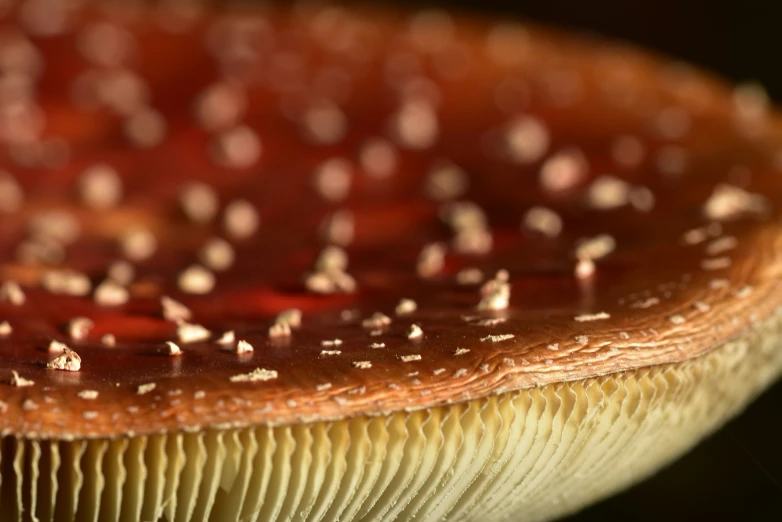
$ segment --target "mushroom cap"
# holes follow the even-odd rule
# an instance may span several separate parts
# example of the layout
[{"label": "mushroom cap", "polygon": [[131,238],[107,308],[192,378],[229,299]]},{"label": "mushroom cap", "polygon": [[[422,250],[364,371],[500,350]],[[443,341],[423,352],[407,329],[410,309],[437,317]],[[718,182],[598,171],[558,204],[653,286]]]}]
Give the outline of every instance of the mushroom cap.
[{"label": "mushroom cap", "polygon": [[[195,10],[192,15],[86,7],[72,33],[30,37],[45,64],[33,101],[46,117],[46,130],[33,143],[67,143],[68,159],[53,166],[7,135],[1,168],[13,173],[26,201],[2,218],[0,279],[20,284],[25,295],[0,299],[0,315],[14,330],[0,339],[0,365],[34,384],[4,386],[0,397],[3,495],[25,483],[4,480],[47,456],[39,476],[88,492],[82,504],[53,493],[39,508],[64,513],[95,509],[196,520],[238,514],[266,520],[300,512],[341,520],[403,517],[473,519],[481,512],[498,520],[522,509],[526,520],[547,519],[574,509],[640,479],[674,457],[733,414],[780,372],[782,361],[770,348],[779,335],[782,172],[780,121],[753,90],[732,87],[695,69],[625,47],[545,29],[434,13],[404,14],[331,8]],[[81,361],[78,371],[49,370],[46,347],[74,317],[89,318],[93,327],[68,344]],[[66,249],[62,263],[24,261],[20,242],[39,255]],[[130,280],[115,281],[107,268],[123,255],[134,264]],[[574,477],[582,469],[611,474],[582,491]],[[228,330],[255,349],[239,353],[216,341]],[[111,51],[84,50],[97,26]],[[215,237],[228,239],[230,251],[202,253]],[[529,502],[525,498],[556,485],[562,493]],[[401,299],[415,301],[410,313],[394,314]],[[195,182],[201,191],[183,204],[182,193]],[[109,471],[124,468],[127,492]],[[634,472],[608,466],[632,458]],[[356,466],[363,458],[377,464],[364,472]],[[352,493],[364,473],[375,478]],[[79,470],[84,482],[57,470]],[[662,428],[669,442],[655,449]]]}]

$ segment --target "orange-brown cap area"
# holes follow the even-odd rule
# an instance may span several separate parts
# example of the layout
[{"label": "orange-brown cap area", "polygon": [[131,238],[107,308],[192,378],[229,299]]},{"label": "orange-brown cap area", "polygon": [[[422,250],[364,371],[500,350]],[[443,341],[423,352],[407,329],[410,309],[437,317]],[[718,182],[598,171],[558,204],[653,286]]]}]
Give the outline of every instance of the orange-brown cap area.
[{"label": "orange-brown cap area", "polygon": [[[207,427],[282,424],[431,407],[536,386],[691,359],[769,316],[781,305],[782,133],[762,91],[750,85],[732,88],[687,66],[583,36],[569,36],[511,21],[476,20],[439,13],[355,12],[336,7],[304,5],[289,10],[81,7],[64,13],[61,26],[12,9],[2,17],[0,56],[0,177],[6,181],[0,208],[0,380],[0,434],[58,438],[115,436]],[[187,308],[187,319],[161,304],[164,295]]]}]

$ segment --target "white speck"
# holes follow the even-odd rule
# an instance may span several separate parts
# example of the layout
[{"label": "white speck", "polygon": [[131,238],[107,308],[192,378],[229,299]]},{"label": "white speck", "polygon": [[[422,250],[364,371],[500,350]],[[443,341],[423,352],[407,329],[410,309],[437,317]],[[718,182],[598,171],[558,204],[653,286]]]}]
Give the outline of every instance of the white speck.
[{"label": "white speck", "polygon": [[195,392],[193,396],[194,399],[197,400],[203,399],[206,395],[205,391],[199,390]]},{"label": "white speck", "polygon": [[708,232],[705,226],[700,228],[697,228],[686,231],[682,236],[682,242],[688,245],[695,245],[707,240],[708,238]]},{"label": "white speck", "polygon": [[316,271],[324,273],[335,272],[340,272],[346,270],[348,265],[348,257],[346,252],[342,248],[335,246],[328,246],[321,251],[316,260],[315,265]]},{"label": "white speck", "polygon": [[273,339],[278,338],[286,338],[291,336],[292,334],[290,326],[287,322],[276,322],[268,329],[268,336]]},{"label": "white speck", "polygon": [[417,310],[417,304],[413,299],[401,299],[395,308],[395,315],[404,315],[412,313]]},{"label": "white speck", "polygon": [[593,321],[609,319],[611,317],[609,313],[603,312],[592,314],[585,314],[574,317],[575,321],[580,322],[589,322]]},{"label": "white speck", "polygon": [[739,289],[735,291],[734,295],[738,298],[745,298],[751,295],[753,291],[753,287],[748,285],[744,286]]},{"label": "white speck", "polygon": [[462,355],[470,352],[470,350],[465,348],[457,348],[454,352],[453,354],[456,356]]},{"label": "white speck", "polygon": [[542,166],[540,172],[540,183],[544,191],[551,193],[566,191],[571,189],[578,185],[586,176],[588,169],[588,165],[586,157],[579,149],[573,148],[568,148],[560,151],[549,157]]},{"label": "white speck", "polygon": [[467,191],[470,182],[467,173],[461,168],[453,163],[441,161],[435,164],[426,176],[424,189],[427,196],[431,199],[437,201],[447,201],[460,197]]},{"label": "white speck", "polygon": [[709,285],[710,289],[720,289],[727,288],[729,285],[729,281],[725,279],[714,279],[709,282]]},{"label": "white speck", "polygon": [[539,161],[548,151],[550,144],[550,138],[549,131],[541,120],[532,116],[524,115],[517,118],[508,125],[505,135],[505,139],[510,157],[515,163],[527,164]]},{"label": "white speck", "polygon": [[79,392],[78,392],[77,396],[82,399],[87,400],[93,400],[97,398],[99,394],[97,391],[93,390],[83,390]]},{"label": "white speck", "polygon": [[675,314],[668,317],[669,322],[670,322],[675,325],[679,325],[685,323],[686,321],[685,317],[679,314]]},{"label": "white speck", "polygon": [[178,286],[181,291],[186,293],[193,294],[202,295],[210,293],[213,289],[215,285],[215,277],[213,273],[207,269],[199,265],[192,265],[179,274],[178,281]]},{"label": "white speck", "polygon": [[440,209],[439,213],[442,220],[449,224],[455,235],[452,241],[453,248],[456,252],[464,254],[487,254],[493,246],[493,237],[488,227],[488,219],[483,209],[475,203],[467,201],[459,201],[444,204]]},{"label": "white speck", "polygon": [[329,383],[323,383],[325,384],[320,384],[316,386],[316,391],[320,392],[325,391],[331,388],[333,384]]},{"label": "white speck", "polygon": [[735,248],[738,244],[737,238],[730,236],[725,236],[713,240],[705,246],[707,255],[718,255]]},{"label": "white speck", "polygon": [[595,272],[595,265],[592,260],[587,258],[588,259],[579,259],[576,264],[575,270],[574,270],[576,278],[583,280],[591,278]]},{"label": "white speck", "polygon": [[142,149],[148,149],[157,146],[164,140],[167,129],[167,122],[161,113],[154,109],[146,107],[134,111],[124,122],[123,129],[126,137],[132,146]]},{"label": "white speck", "polygon": [[216,343],[224,347],[229,346],[234,344],[235,340],[235,335],[234,331],[230,330],[223,333],[220,338],[216,340]]},{"label": "white speck", "polygon": [[55,340],[51,340],[46,350],[50,353],[61,353],[69,349],[67,345],[59,341]]},{"label": "white speck", "polygon": [[406,335],[408,339],[417,339],[423,336],[423,332],[421,328],[417,325],[416,324],[412,324],[409,328],[407,333]]},{"label": "white speck", "polygon": [[374,178],[385,178],[393,174],[397,166],[398,160],[398,155],[392,143],[385,139],[381,138],[374,138],[365,143],[362,147],[360,153],[360,160],[361,166],[365,173]]},{"label": "white speck", "polygon": [[219,201],[216,191],[210,186],[202,182],[192,182],[183,187],[179,195],[179,201],[183,211],[190,220],[197,223],[208,223],[214,218],[218,211]]},{"label": "white speck", "polygon": [[493,246],[493,236],[490,230],[486,227],[478,227],[474,228],[467,228],[456,231],[451,243],[454,251],[462,254],[481,255],[489,253]]},{"label": "white speck", "polygon": [[498,311],[507,309],[509,305],[510,293],[510,285],[508,282],[508,276],[507,271],[502,270],[497,273],[495,278],[485,283],[481,289],[482,298],[477,306],[477,310],[482,311]]},{"label": "white speck", "polygon": [[629,197],[631,189],[631,185],[625,181],[614,176],[606,175],[601,175],[592,182],[587,191],[587,199],[589,206],[595,209],[602,210],[609,210],[624,206],[629,202]]},{"label": "white speck", "polygon": [[165,351],[166,355],[173,356],[177,356],[183,353],[181,349],[178,345],[170,341],[165,342],[166,346]]},{"label": "white speck", "polygon": [[8,302],[15,306],[21,306],[26,300],[26,296],[17,282],[8,280],[2,283],[0,287],[0,302]]},{"label": "white speck", "polygon": [[212,157],[217,164],[224,167],[240,169],[246,169],[256,164],[262,155],[262,143],[256,132],[248,126],[239,125],[230,129],[218,132],[214,137],[211,144]]},{"label": "white speck", "polygon": [[90,207],[97,209],[106,209],[114,206],[119,202],[122,197],[122,180],[114,169],[108,165],[104,164],[96,164],[84,171],[79,182],[79,188],[83,202]]},{"label": "white speck", "polygon": [[77,240],[80,234],[80,224],[78,219],[70,212],[57,210],[52,210],[38,213],[30,217],[28,225],[29,232],[32,237],[50,239],[63,244],[70,244]]},{"label": "white speck", "polygon": [[260,382],[275,379],[278,377],[278,372],[274,370],[270,370],[261,368],[257,368],[250,373],[237,375],[230,377],[230,382]]},{"label": "white speck", "polygon": [[341,246],[346,246],[353,242],[355,231],[355,221],[353,213],[345,209],[341,209],[327,216],[322,222],[320,226],[320,233],[322,241]]},{"label": "white speck", "polygon": [[421,355],[417,354],[414,354],[410,355],[404,355],[400,356],[400,359],[404,362],[409,362],[418,361],[422,359]]},{"label": "white speck", "polygon": [[391,318],[380,312],[376,312],[367,318],[362,321],[362,325],[364,328],[371,329],[383,328],[391,324]]},{"label": "white speck", "polygon": [[75,317],[68,322],[68,336],[72,339],[79,341],[87,338],[87,336],[92,328],[95,324],[92,320],[86,317]]},{"label": "white speck", "polygon": [[315,272],[307,275],[305,279],[305,284],[308,289],[313,292],[327,294],[339,292],[353,292],[356,286],[356,282],[350,275],[345,272],[348,264],[347,255],[343,249],[335,246],[328,246],[322,250],[317,259],[315,265]]},{"label": "white speck", "polygon": [[177,336],[180,342],[186,344],[205,340],[211,336],[211,332],[203,326],[184,322],[180,322],[177,326]]},{"label": "white speck", "polygon": [[235,254],[233,246],[227,241],[221,238],[214,237],[206,241],[199,251],[199,258],[204,265],[209,268],[216,271],[223,271],[229,269],[234,262]]},{"label": "white speck", "polygon": [[764,196],[757,194],[752,194],[739,187],[725,184],[719,184],[715,188],[712,194],[703,206],[703,213],[706,218],[717,221],[727,221],[748,213],[759,214],[766,214],[769,210],[769,202]]},{"label": "white speck", "polygon": [[442,243],[432,243],[423,247],[419,255],[417,263],[417,272],[420,277],[425,278],[429,278],[435,276],[443,269],[445,262],[446,246]]},{"label": "white speck", "polygon": [[284,322],[288,324],[291,328],[295,329],[301,327],[302,318],[302,314],[301,310],[297,309],[288,309],[279,313],[276,319],[276,322]]},{"label": "white speck", "polygon": [[339,355],[342,353],[341,350],[323,350],[320,352],[321,356]]},{"label": "white speck", "polygon": [[100,306],[119,306],[125,304],[129,299],[129,291],[111,279],[105,280],[96,287],[93,297],[95,302]]},{"label": "white speck", "polygon": [[162,296],[161,299],[162,312],[163,316],[166,320],[175,322],[188,320],[192,318],[192,313],[186,306],[179,302],[174,300],[167,296]]},{"label": "white speck", "polygon": [[114,335],[109,333],[107,333],[102,336],[100,340],[101,344],[108,347],[114,347],[116,344],[116,339]]},{"label": "white speck", "polygon": [[47,364],[47,369],[68,371],[72,372],[76,372],[80,370],[81,360],[78,354],[65,346],[61,354]]},{"label": "white speck", "polygon": [[385,347],[385,344],[383,343],[373,343],[369,345],[369,348],[374,349],[380,349]]},{"label": "white speck", "polygon": [[354,292],[356,288],[356,282],[347,272],[336,271],[330,272],[316,272],[305,275],[305,287],[312,292],[322,294],[331,294],[339,292],[348,293]]},{"label": "white speck", "polygon": [[135,275],[135,270],[133,266],[130,262],[123,260],[117,260],[112,262],[107,269],[107,278],[120,285],[126,286],[131,283]]},{"label": "white speck", "polygon": [[8,336],[12,333],[13,329],[9,322],[4,320],[5,321],[0,322],[0,337],[6,337]]},{"label": "white speck", "polygon": [[322,163],[315,171],[313,181],[315,189],[322,198],[331,202],[338,202],[347,198],[350,190],[352,174],[352,167],[349,161],[343,158],[332,158]]},{"label": "white speck", "polygon": [[249,201],[239,199],[231,202],[226,206],[223,217],[223,225],[226,232],[230,237],[236,240],[244,240],[255,234],[260,224],[260,217],[257,210]]},{"label": "white speck", "polygon": [[589,340],[588,336],[584,335],[579,335],[574,337],[575,341],[582,346],[584,346],[588,344]]},{"label": "white speck", "polygon": [[558,351],[559,349],[559,344],[557,343],[550,343],[545,347],[549,350],[554,351]]},{"label": "white speck", "polygon": [[34,381],[25,378],[20,376],[17,372],[12,370],[11,373],[12,374],[10,379],[9,384],[14,387],[29,387],[34,385]]},{"label": "white speck", "polygon": [[706,271],[720,270],[728,268],[733,263],[729,257],[719,257],[717,258],[713,258],[703,259],[701,262],[701,268]]},{"label": "white speck", "polygon": [[700,312],[707,312],[712,308],[709,304],[702,301],[695,301],[692,306],[694,309]]},{"label": "white speck", "polygon": [[338,346],[342,345],[342,340],[340,339],[335,339],[331,340],[322,340],[321,342],[321,346]]},{"label": "white speck", "polygon": [[417,97],[412,96],[408,99],[404,100],[398,112],[392,116],[390,123],[390,130],[394,137],[401,146],[412,149],[427,149],[436,142],[439,132],[439,125],[437,115],[433,106],[430,102],[419,96]]},{"label": "white speck", "polygon": [[303,115],[303,125],[305,133],[310,140],[317,144],[326,145],[334,144],[340,142],[346,134],[348,125],[348,120],[345,114],[337,105],[332,102],[324,100],[319,100],[306,110]]},{"label": "white speck", "polygon": [[660,303],[660,299],[655,297],[651,297],[646,299],[633,302],[629,307],[636,309],[646,309],[656,305]]},{"label": "white speck", "polygon": [[212,131],[234,125],[239,121],[246,109],[247,102],[245,93],[241,85],[237,82],[222,81],[210,85],[199,94],[195,105],[195,115],[200,124],[206,129]]},{"label": "white speck", "polygon": [[531,208],[525,213],[523,221],[523,226],[530,230],[537,232],[549,238],[556,238],[561,232],[563,225],[561,217],[555,212],[548,208],[540,206],[536,206]]},{"label": "white speck", "polygon": [[612,253],[616,248],[616,240],[610,235],[606,234],[602,234],[591,238],[583,238],[577,241],[575,253],[578,259],[588,259],[595,260],[600,259]]},{"label": "white speck", "polygon": [[352,364],[355,368],[362,369],[368,369],[372,367],[372,365],[370,361],[353,361]]},{"label": "white speck", "polygon": [[90,280],[85,274],[71,270],[66,269],[62,270],[49,270],[44,273],[41,280],[41,284],[45,289],[54,294],[74,296],[83,296],[88,295],[92,287]]},{"label": "white speck", "polygon": [[253,346],[245,340],[239,340],[235,348],[235,353],[239,354],[243,354],[252,353],[254,350]]},{"label": "white speck", "polygon": [[642,186],[635,186],[630,189],[629,198],[630,203],[638,212],[650,212],[654,207],[656,203],[656,199],[654,193],[649,188]]},{"label": "white speck", "polygon": [[483,280],[484,276],[483,272],[479,269],[475,268],[466,268],[459,271],[455,276],[457,284],[464,285],[471,285],[480,284]]},{"label": "white speck", "polygon": [[494,343],[503,341],[511,339],[516,336],[512,334],[501,334],[499,335],[490,335],[486,337],[480,339],[481,341],[486,342],[490,342]]},{"label": "white speck", "polygon": [[143,261],[151,257],[156,251],[158,246],[156,237],[148,230],[144,228],[132,228],[123,234],[120,238],[120,247],[125,257],[133,261],[138,262]]},{"label": "white speck", "polygon": [[143,395],[148,393],[152,391],[156,388],[156,384],[154,383],[147,383],[138,386],[136,392],[139,395]]},{"label": "white speck", "polygon": [[453,377],[455,378],[459,378],[464,376],[468,374],[468,370],[464,368],[462,368],[455,371]]}]

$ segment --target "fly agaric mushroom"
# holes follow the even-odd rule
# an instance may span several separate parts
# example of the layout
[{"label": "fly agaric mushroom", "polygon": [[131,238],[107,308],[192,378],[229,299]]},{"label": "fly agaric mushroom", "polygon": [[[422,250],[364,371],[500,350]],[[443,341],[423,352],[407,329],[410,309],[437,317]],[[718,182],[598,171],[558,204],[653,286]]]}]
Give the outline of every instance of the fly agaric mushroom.
[{"label": "fly agaric mushroom", "polygon": [[[626,48],[505,22],[491,23],[434,12],[400,14],[304,4],[296,8],[207,7],[175,3],[129,11],[122,5],[29,0],[0,29],[0,89],[0,162],[3,218],[0,317],[7,322],[0,343],[0,511],[4,520],[199,521],[340,520],[547,520],[572,512],[650,475],[737,413],[782,370],[782,327],[780,121],[763,103],[701,73]],[[89,320],[90,330],[71,338],[66,372],[39,348],[76,318]],[[107,196],[80,175],[97,164],[110,174],[111,204],[93,205],[83,197],[87,181],[93,203]],[[349,216],[349,242],[322,231],[334,215]],[[381,143],[392,167],[380,168],[366,152],[366,143]],[[107,273],[123,255],[134,262],[132,277],[115,278]],[[111,283],[111,307],[90,296],[92,282]],[[230,253],[230,262],[216,264],[203,250],[210,240]],[[159,347],[188,343],[175,357],[161,357]],[[450,228],[437,218],[455,208],[472,209],[452,216]],[[196,185],[199,197],[181,198]]]}]

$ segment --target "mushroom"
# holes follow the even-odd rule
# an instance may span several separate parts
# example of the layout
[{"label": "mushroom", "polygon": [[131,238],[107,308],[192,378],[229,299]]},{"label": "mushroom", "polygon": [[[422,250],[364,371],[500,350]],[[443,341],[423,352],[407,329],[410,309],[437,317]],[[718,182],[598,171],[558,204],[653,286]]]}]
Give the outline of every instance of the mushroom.
[{"label": "mushroom", "polygon": [[[782,290],[780,266],[782,183],[772,151],[782,148],[780,124],[758,103],[738,109],[731,88],[708,76],[623,47],[504,22],[468,20],[433,11],[403,15],[319,6],[213,11],[191,4],[177,16],[138,6],[131,23],[109,8],[67,11],[68,29],[44,46],[10,18],[0,32],[0,61],[24,86],[0,112],[14,117],[0,135],[0,172],[33,167],[46,175],[23,177],[24,195],[5,206],[0,251],[41,248],[63,256],[54,264],[2,262],[0,367],[0,512],[3,520],[199,521],[550,520],[573,512],[635,483],[669,463],[733,416],[782,372]],[[97,187],[73,174],[111,159],[110,185],[121,188],[106,205]],[[118,130],[151,113],[159,119],[153,142],[126,140]],[[73,317],[90,318],[60,353],[42,350]],[[367,142],[394,153],[393,168],[381,175],[367,169]],[[133,260],[130,277],[106,277],[119,255]],[[731,177],[725,150],[753,175]],[[528,93],[523,104],[508,104],[508,88]],[[742,187],[728,188],[716,180],[740,179]],[[324,222],[349,232],[324,234]],[[74,95],[51,97],[70,84]],[[633,203],[639,186],[647,204]],[[654,194],[666,176],[665,194]]]}]

